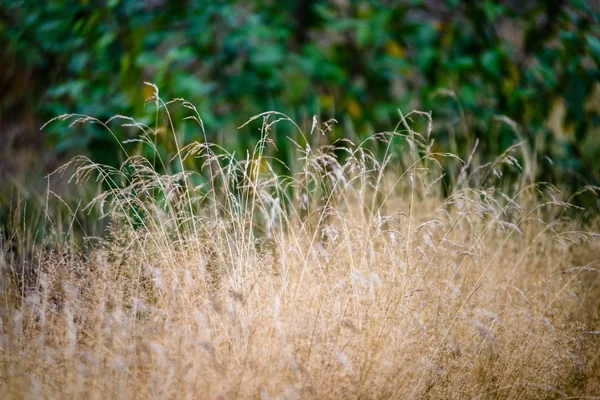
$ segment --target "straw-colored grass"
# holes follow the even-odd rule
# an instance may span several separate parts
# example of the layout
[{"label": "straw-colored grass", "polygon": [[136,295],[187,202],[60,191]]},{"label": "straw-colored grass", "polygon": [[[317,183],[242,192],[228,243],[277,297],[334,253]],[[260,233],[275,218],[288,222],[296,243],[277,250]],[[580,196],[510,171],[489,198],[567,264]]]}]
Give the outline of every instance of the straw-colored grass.
[{"label": "straw-colored grass", "polygon": [[[272,123],[291,123],[280,113],[263,114],[262,138],[253,152],[240,158],[205,142],[178,146],[178,155],[164,162],[170,173],[158,174],[149,161],[138,156],[128,158],[121,169],[107,168],[79,156],[63,169],[79,182],[99,178],[106,188],[87,206],[110,223],[107,236],[87,243],[85,250],[63,245],[34,247],[28,276],[19,273],[4,241],[0,337],[0,393],[6,398],[554,398],[599,394],[599,246],[593,220],[585,232],[573,209],[553,186],[529,182],[525,143],[486,165],[475,154],[463,161],[452,155],[432,153],[430,132],[413,132],[406,117],[398,130],[373,136],[363,144],[342,141],[316,149],[310,146],[329,125],[315,122],[311,132],[298,132],[297,159],[286,171],[272,157]],[[520,169],[513,151],[521,151],[522,177],[503,184],[501,173]],[[128,121],[142,130],[143,146],[152,146],[155,129]],[[445,160],[460,166],[450,179],[443,179]],[[384,149],[380,158],[368,149],[377,141]],[[399,156],[390,149],[403,141],[406,151]],[[200,170],[182,169],[195,157]],[[154,97],[161,111],[172,105],[162,103]],[[83,116],[78,122],[100,122]]]}]

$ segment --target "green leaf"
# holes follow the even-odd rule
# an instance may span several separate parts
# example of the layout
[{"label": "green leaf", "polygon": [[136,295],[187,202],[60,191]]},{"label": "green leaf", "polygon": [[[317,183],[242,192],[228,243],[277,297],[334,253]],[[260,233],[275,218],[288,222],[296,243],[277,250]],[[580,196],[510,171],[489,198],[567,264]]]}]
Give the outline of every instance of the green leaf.
[{"label": "green leaf", "polygon": [[503,6],[494,1],[490,0],[484,0],[483,3],[483,8],[486,15],[487,20],[491,22],[495,21],[500,15],[504,14],[505,10]]},{"label": "green leaf", "polygon": [[157,68],[164,61],[154,53],[150,51],[146,51],[141,53],[135,60],[135,65],[138,67],[152,67]]},{"label": "green leaf", "polygon": [[576,121],[582,121],[584,117],[584,106],[586,95],[586,86],[584,81],[578,77],[571,77],[564,93],[565,100],[567,101],[568,119],[573,119]]},{"label": "green leaf", "polygon": [[86,82],[82,80],[73,80],[65,83],[54,86],[47,90],[47,94],[55,99],[64,95],[68,95],[75,99],[82,95],[84,89],[86,85]]},{"label": "green leaf", "polygon": [[596,62],[596,63],[600,65],[600,40],[596,37],[590,34],[586,34],[586,40],[592,55]]},{"label": "green leaf", "polygon": [[436,58],[437,54],[433,48],[429,47],[425,47],[419,51],[416,55],[416,64],[420,70],[427,70],[430,66],[434,59]]},{"label": "green leaf", "polygon": [[74,55],[69,61],[69,70],[73,72],[78,74],[79,73],[85,68],[87,63],[89,59],[89,53],[83,52],[79,52]]},{"label": "green leaf", "polygon": [[370,42],[371,38],[371,28],[368,23],[368,21],[362,20],[357,21],[356,32],[356,36],[358,47],[362,48]]},{"label": "green leaf", "polygon": [[500,59],[499,55],[493,50],[487,50],[482,54],[480,59],[482,67],[485,71],[491,75],[496,78],[500,77],[501,70]]},{"label": "green leaf", "polygon": [[114,42],[116,38],[115,33],[114,33],[110,31],[105,33],[104,33],[100,39],[96,42],[96,49],[101,52],[105,51],[108,46]]},{"label": "green leaf", "polygon": [[252,62],[256,65],[262,67],[273,67],[278,64],[282,62],[283,58],[283,48],[277,45],[266,45],[268,46],[263,46],[254,51],[252,55]]},{"label": "green leaf", "polygon": [[184,62],[193,61],[196,59],[196,55],[190,46],[174,46],[167,52],[166,59],[171,62]]},{"label": "green leaf", "polygon": [[473,57],[469,56],[462,56],[455,59],[454,59],[452,63],[452,67],[458,71],[462,71],[471,69],[475,64]]},{"label": "green leaf", "polygon": [[203,82],[202,80],[195,76],[181,73],[174,76],[173,81],[173,90],[177,93],[188,94],[194,96],[203,96],[208,94],[214,90],[214,84],[208,83]]}]

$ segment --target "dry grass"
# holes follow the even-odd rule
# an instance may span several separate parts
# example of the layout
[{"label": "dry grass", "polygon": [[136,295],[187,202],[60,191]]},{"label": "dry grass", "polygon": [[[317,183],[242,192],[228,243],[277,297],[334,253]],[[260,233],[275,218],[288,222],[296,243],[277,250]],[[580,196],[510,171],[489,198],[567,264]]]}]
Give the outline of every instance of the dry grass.
[{"label": "dry grass", "polygon": [[[486,166],[471,155],[452,178],[448,196],[442,196],[442,159],[460,163],[453,155],[432,153],[429,131],[421,135],[407,128],[377,135],[360,145],[344,141],[314,149],[307,145],[331,126],[317,123],[306,136],[299,131],[298,159],[286,174],[277,175],[270,136],[274,121],[290,121],[279,113],[261,114],[263,136],[252,153],[240,159],[204,141],[181,148],[170,164],[173,171],[160,176],[143,157],[130,157],[120,169],[109,169],[79,157],[64,168],[78,181],[100,178],[108,187],[89,204],[111,222],[108,237],[88,245],[87,251],[35,249],[35,273],[18,280],[6,249],[2,260],[6,279],[2,288],[0,338],[0,392],[11,398],[550,398],[599,394],[598,322],[600,299],[597,223],[586,232],[565,210],[573,209],[555,187],[529,183],[526,164],[520,178],[504,185],[500,172],[519,167],[512,151],[526,151],[518,146]],[[140,124],[141,141],[152,147],[155,130]],[[390,145],[404,140],[407,150],[403,156],[390,157]],[[389,148],[380,159],[368,150],[370,142],[377,142]],[[204,166],[199,172],[181,169],[193,156]],[[99,122],[85,117],[78,122]],[[166,110],[156,95],[157,105]]]}]

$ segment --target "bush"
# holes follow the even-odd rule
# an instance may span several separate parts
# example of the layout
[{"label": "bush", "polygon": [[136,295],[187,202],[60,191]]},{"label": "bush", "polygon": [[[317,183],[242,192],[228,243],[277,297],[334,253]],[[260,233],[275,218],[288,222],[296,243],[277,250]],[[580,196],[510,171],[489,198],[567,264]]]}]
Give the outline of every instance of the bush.
[{"label": "bush", "polygon": [[[154,81],[166,97],[182,96],[194,102],[206,126],[209,139],[244,152],[258,133],[224,134],[240,123],[240,115],[252,115],[265,110],[280,110],[309,126],[312,113],[336,119],[362,138],[393,125],[399,108],[433,110],[439,143],[443,147],[456,144],[455,152],[466,158],[476,136],[483,154],[498,154],[524,138],[537,158],[536,178],[575,188],[588,183],[598,183],[600,178],[598,92],[600,54],[599,15],[586,1],[516,3],[512,1],[414,1],[390,4],[384,1],[331,3],[315,0],[297,2],[214,2],[208,5],[190,1],[176,4],[160,1],[108,1],[102,8],[89,1],[64,1],[2,1],[0,33],[4,46],[2,57],[10,67],[4,69],[0,78],[9,94],[2,107],[22,116],[24,101],[32,103],[43,120],[65,113],[93,114],[104,121],[117,112],[144,118],[146,114],[135,106],[151,94],[141,82]],[[90,150],[94,159],[109,162],[116,149],[114,141],[92,125],[75,131],[50,130],[56,152]],[[24,71],[36,79],[32,87],[18,78]],[[519,129],[497,121],[498,115],[509,117]],[[189,141],[195,133],[183,125],[181,134]],[[277,147],[289,151],[287,141],[280,140]]]}]

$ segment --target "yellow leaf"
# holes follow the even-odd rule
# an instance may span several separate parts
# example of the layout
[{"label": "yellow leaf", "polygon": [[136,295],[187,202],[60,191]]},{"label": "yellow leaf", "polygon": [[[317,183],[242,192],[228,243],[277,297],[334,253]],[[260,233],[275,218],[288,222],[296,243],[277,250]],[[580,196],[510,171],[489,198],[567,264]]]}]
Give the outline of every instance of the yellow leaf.
[{"label": "yellow leaf", "polygon": [[515,82],[518,81],[520,77],[520,73],[518,69],[513,62],[509,62],[508,67],[509,74],[511,79],[515,81]]},{"label": "yellow leaf", "polygon": [[566,114],[567,110],[565,100],[559,99],[555,100],[548,119],[545,124],[548,129],[557,137],[567,138],[573,136],[574,132],[574,125],[566,123]]},{"label": "yellow leaf", "polygon": [[502,88],[505,93],[509,93],[513,91],[516,85],[516,81],[513,80],[509,78],[505,78],[502,82]]},{"label": "yellow leaf", "polygon": [[333,97],[330,95],[324,95],[326,94],[319,96],[320,105],[323,109],[327,109],[333,106]]},{"label": "yellow leaf", "polygon": [[349,99],[347,104],[348,112],[349,113],[351,117],[356,118],[360,117],[362,113],[361,107],[357,101],[353,99]]},{"label": "yellow leaf", "polygon": [[154,89],[149,85],[143,85],[142,88],[142,94],[144,97],[144,99],[147,99],[153,96],[154,92]]},{"label": "yellow leaf", "polygon": [[267,161],[264,157],[258,158],[250,159],[249,164],[247,171],[248,176],[250,179],[254,179],[261,175],[268,173]]},{"label": "yellow leaf", "polygon": [[388,40],[385,44],[385,53],[391,56],[402,58],[405,54],[405,49],[401,46],[395,41],[391,40]]}]

